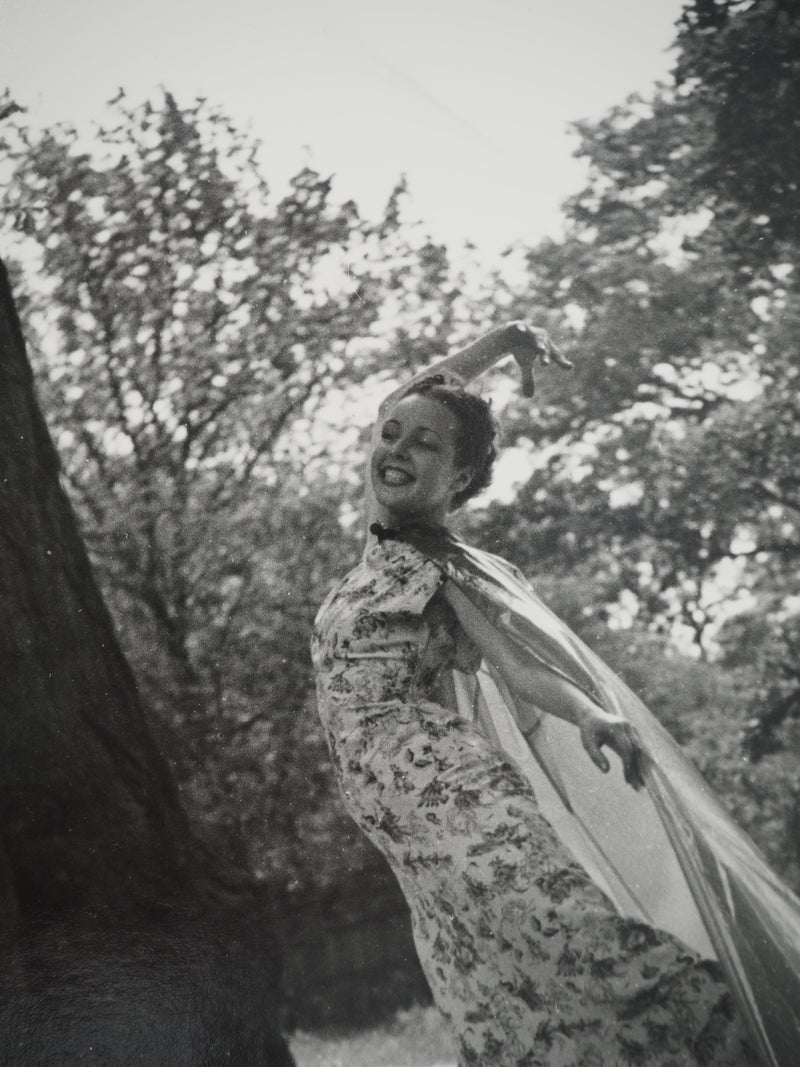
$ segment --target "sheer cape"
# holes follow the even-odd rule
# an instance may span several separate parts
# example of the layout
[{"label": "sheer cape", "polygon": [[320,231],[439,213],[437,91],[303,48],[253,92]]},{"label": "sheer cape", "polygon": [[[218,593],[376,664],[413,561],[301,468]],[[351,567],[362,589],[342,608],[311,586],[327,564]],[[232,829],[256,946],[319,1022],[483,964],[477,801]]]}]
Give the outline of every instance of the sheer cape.
[{"label": "sheer cape", "polygon": [[[703,956],[720,960],[765,1065],[785,1067],[798,1063],[800,1040],[800,900],[785,886],[744,832],[736,825],[674,741],[628,687],[543,604],[522,577],[503,560],[463,544],[441,529],[411,527],[399,533],[372,528],[380,536],[397,536],[410,543],[438,566],[460,594],[451,602],[485,655],[478,677],[455,675],[456,690],[461,713],[478,720],[530,779],[543,812],[567,846],[623,914],[670,931]],[[568,686],[576,686],[603,708],[619,713],[636,727],[644,754],[645,789],[636,791],[624,783],[619,761],[603,776],[584,752],[574,726],[535,709],[535,694],[522,706],[509,692],[504,648],[511,658],[529,657]]]}]

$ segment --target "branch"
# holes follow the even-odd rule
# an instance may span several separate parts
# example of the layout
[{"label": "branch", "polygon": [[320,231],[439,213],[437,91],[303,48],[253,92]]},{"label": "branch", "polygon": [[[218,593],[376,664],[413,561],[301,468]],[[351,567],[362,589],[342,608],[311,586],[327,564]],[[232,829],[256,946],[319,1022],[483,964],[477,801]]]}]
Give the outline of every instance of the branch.
[{"label": "branch", "polygon": [[794,511],[800,511],[800,499],[795,499],[786,496],[775,483],[764,480],[756,480],[754,484],[758,487],[766,498],[770,500]]},{"label": "branch", "polygon": [[147,465],[145,456],[141,448],[137,433],[130,427],[122,393],[122,385],[114,370],[113,341],[114,337],[113,324],[113,313],[104,308],[106,313],[102,320],[102,328],[107,350],[107,358],[101,361],[113,400],[115,404],[120,424],[132,442],[133,451],[140,471],[145,471]]},{"label": "branch", "polygon": [[[183,467],[189,458],[192,445],[200,438],[204,431],[215,428],[216,420],[231,404],[236,394],[226,393],[220,397],[219,401],[206,412],[202,418],[192,421],[187,417],[183,420],[182,425],[186,426],[186,434],[181,444],[180,454]],[[201,452],[201,459],[207,454],[207,446]],[[212,443],[214,439],[210,434],[208,444]]]},{"label": "branch", "polygon": [[731,559],[745,558],[751,558],[766,552],[780,554],[789,558],[793,558],[800,555],[800,543],[796,542],[781,540],[767,541],[760,543],[751,549],[743,549],[739,551],[727,553]]},{"label": "branch", "polygon": [[304,405],[322,379],[322,375],[316,375],[304,386],[284,408],[274,421],[269,433],[253,451],[252,457],[245,465],[240,481],[248,480],[258,460],[272,449],[283,431],[291,415]]}]

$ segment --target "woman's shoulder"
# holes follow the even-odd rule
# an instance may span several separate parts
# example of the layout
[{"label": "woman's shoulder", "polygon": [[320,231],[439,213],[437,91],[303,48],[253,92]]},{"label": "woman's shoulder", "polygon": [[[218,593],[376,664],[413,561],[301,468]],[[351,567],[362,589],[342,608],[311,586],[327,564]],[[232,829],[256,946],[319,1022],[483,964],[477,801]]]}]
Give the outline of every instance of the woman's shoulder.
[{"label": "woman's shoulder", "polygon": [[411,546],[394,542],[370,547],[360,562],[329,594],[318,611],[313,628],[312,651],[338,644],[344,634],[354,634],[376,625],[381,632],[388,625],[401,625],[405,633],[410,634],[418,623],[422,627],[425,610],[445,581],[443,572]]},{"label": "woman's shoulder", "polygon": [[329,612],[334,605],[369,612],[421,614],[445,580],[444,571],[414,546],[399,540],[370,540],[360,561],[331,591],[320,609],[320,614]]},{"label": "woman's shoulder", "polygon": [[382,610],[421,613],[429,601],[445,580],[444,571],[415,546],[401,540],[387,540],[367,545],[363,559],[364,568],[374,583],[374,591],[384,604]]}]

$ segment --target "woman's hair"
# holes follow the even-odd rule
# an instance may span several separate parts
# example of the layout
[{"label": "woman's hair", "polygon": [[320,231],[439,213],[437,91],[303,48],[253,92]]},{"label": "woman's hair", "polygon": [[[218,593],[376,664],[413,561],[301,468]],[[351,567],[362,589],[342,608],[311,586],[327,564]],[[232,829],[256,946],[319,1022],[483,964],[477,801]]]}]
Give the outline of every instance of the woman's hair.
[{"label": "woman's hair", "polygon": [[406,392],[406,396],[421,394],[432,398],[456,416],[459,428],[455,443],[457,465],[472,468],[473,476],[468,486],[454,495],[453,501],[454,507],[459,507],[490,484],[497,451],[494,443],[498,429],[488,401],[468,391],[461,385],[441,374],[433,374],[414,383]]}]

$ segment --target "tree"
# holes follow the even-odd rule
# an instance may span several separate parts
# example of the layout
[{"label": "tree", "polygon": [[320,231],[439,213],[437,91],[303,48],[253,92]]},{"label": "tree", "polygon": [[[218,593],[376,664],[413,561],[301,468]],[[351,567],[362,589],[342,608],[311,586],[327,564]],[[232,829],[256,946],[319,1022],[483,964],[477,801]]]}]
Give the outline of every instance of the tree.
[{"label": "tree", "polygon": [[59,483],[56,453],[36,403],[22,335],[4,266],[0,264],[0,448],[3,463],[0,523],[0,658],[4,672],[0,743],[4,917],[2,926],[3,974],[0,983],[0,1049],[4,1062],[106,1062],[212,1063],[228,1057],[288,1067],[292,1060],[275,1024],[277,957],[268,932],[255,952],[240,944],[242,923],[218,889],[207,858],[192,837],[173,778],[148,729],[136,686],[95,581],[68,501]]},{"label": "tree", "polygon": [[4,850],[13,880],[11,887],[20,919],[68,910],[77,906],[125,908],[157,898],[167,885],[179,891],[191,876],[191,850],[188,826],[171,774],[147,727],[132,674],[117,644],[112,624],[95,582],[67,500],[58,483],[58,460],[35,401],[22,337],[4,267],[0,276],[0,320],[2,413],[0,424],[3,477],[0,567],[0,595],[3,683],[0,752],[2,760]]},{"label": "tree", "polygon": [[[535,422],[519,408],[510,435],[529,449],[531,472],[515,506],[490,508],[485,535],[530,573],[552,575],[583,592],[576,623],[589,632],[597,619],[690,639],[701,656],[749,664],[736,682],[750,702],[752,752],[768,749],[797,704],[791,663],[798,602],[797,561],[800,550],[800,482],[797,475],[798,365],[797,98],[800,45],[796,4],[765,0],[748,3],[699,1],[687,4],[678,37],[675,77],[649,100],[633,98],[598,123],[578,126],[591,174],[586,188],[566,204],[569,226],[565,240],[546,243],[528,254],[528,281],[511,294],[511,312],[537,306],[560,318],[559,333],[577,362],[572,382],[546,383]],[[774,762],[788,808],[797,803],[797,775]],[[731,759],[748,715],[736,715],[730,747],[719,758]],[[779,741],[791,745],[792,730],[786,729]]]},{"label": "tree", "polygon": [[360,383],[379,375],[390,339],[397,339],[397,360],[443,348],[458,295],[443,248],[407,234],[401,222],[403,187],[398,185],[378,223],[361,220],[353,203],[335,204],[329,179],[304,169],[277,203],[260,174],[259,147],[202,100],[183,108],[169,95],[134,109],[121,97],[88,151],[75,130],[61,128],[35,133],[19,123],[7,146],[11,168],[3,199],[31,280],[22,310],[36,337],[42,397],[63,456],[63,474],[122,640],[155,718],[157,736],[177,772],[185,800],[233,865],[290,880],[302,874],[302,827],[316,824],[332,800],[325,747],[309,699],[308,636],[314,613],[331,581],[355,556],[357,536],[342,518],[358,492],[356,395]]},{"label": "tree", "polygon": [[[771,230],[768,219],[790,209],[797,119],[768,116],[768,86],[736,120],[744,144],[750,129],[772,148],[766,167],[773,176],[756,208],[751,187],[736,182],[737,167],[752,170],[729,141],[728,100],[722,88],[740,76],[736,56],[750,48],[753,65],[764,62],[770,40],[776,44],[779,71],[771,74],[782,85],[800,59],[800,37],[795,24],[784,34],[788,5],[765,0],[754,4],[700,4],[687,6],[675,84],[663,88],[651,102],[633,99],[593,127],[582,125],[582,152],[592,163],[590,185],[567,205],[572,228],[566,240],[531,252],[529,286],[516,300],[569,312],[563,333],[579,354],[574,396],[558,392],[535,428],[540,441],[562,441],[561,449],[534,476],[528,491],[533,497],[549,485],[565,495],[564,522],[550,542],[561,550],[558,531],[567,535],[577,507],[581,509],[581,542],[585,549],[611,542],[627,583],[637,569],[641,608],[650,619],[671,615],[694,630],[700,643],[718,614],[708,597],[734,580],[749,591],[770,587],[770,567],[791,565],[798,553],[798,483],[792,458],[796,447],[797,371],[793,354],[797,333],[796,251],[786,224]],[[577,474],[574,453],[562,443],[581,439],[582,454]]]},{"label": "tree", "polygon": [[749,269],[764,267],[768,275],[776,246],[796,247],[800,239],[800,85],[800,33],[798,0],[695,0],[685,6],[678,39],[679,53],[675,73],[676,86],[698,103],[707,119],[702,131],[695,130],[691,182],[700,200],[711,199],[718,214],[733,223],[728,251]]}]

